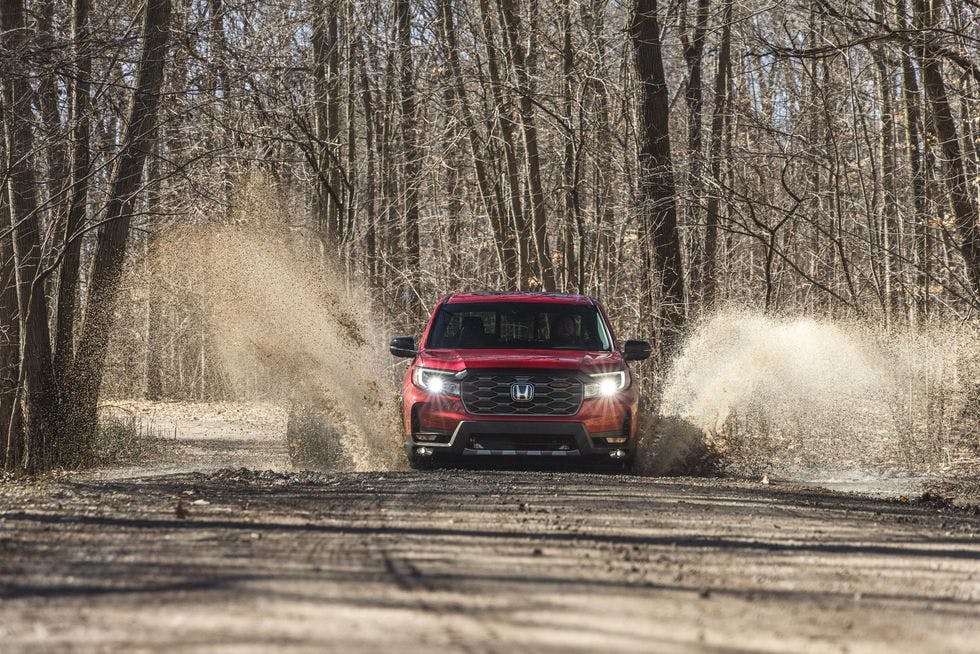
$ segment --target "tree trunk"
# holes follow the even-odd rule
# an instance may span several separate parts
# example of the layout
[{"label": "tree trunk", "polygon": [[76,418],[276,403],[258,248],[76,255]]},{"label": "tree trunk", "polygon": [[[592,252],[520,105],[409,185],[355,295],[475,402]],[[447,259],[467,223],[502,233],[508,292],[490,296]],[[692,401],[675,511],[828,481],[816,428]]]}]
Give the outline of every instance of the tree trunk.
[{"label": "tree trunk", "polygon": [[366,161],[366,178],[365,183],[366,195],[364,202],[366,213],[365,252],[369,283],[374,287],[382,283],[378,252],[377,221],[375,206],[376,149],[374,127],[374,107],[373,96],[368,77],[366,55],[361,44],[358,40],[358,50],[362,55],[362,63],[360,71],[361,98],[365,119]]},{"label": "tree trunk", "polygon": [[82,238],[81,232],[86,222],[90,166],[90,127],[89,110],[92,60],[90,46],[89,19],[89,0],[74,0],[73,6],[72,29],[73,55],[75,62],[75,72],[71,83],[70,116],[72,123],[72,146],[69,207],[63,242],[63,256],[59,275],[55,355],[55,369],[59,387],[63,392],[73,355],[75,318],[77,314],[79,269]]},{"label": "tree trunk", "polygon": [[[613,154],[618,138],[610,122],[611,105],[609,88],[606,82],[610,73],[605,64],[607,47],[603,32],[604,0],[592,0],[582,5],[581,18],[591,44],[592,56],[596,64],[596,69],[587,76],[584,89],[591,92],[590,102],[594,120],[594,156],[591,163],[592,195],[592,213],[594,220],[591,226],[586,224],[584,212],[580,206],[576,216],[576,229],[579,246],[578,259],[578,277],[581,281],[581,293],[591,292],[611,279],[605,268],[614,266],[608,246],[614,242],[610,237],[608,230],[615,229],[613,222],[615,215],[612,190],[614,186],[612,179],[616,165]],[[582,168],[584,157],[577,152],[577,167]],[[583,136],[579,145],[580,149],[586,147]],[[592,247],[588,248],[591,235]],[[583,92],[582,104],[586,102]],[[580,192],[579,203],[583,203]],[[584,133],[584,126],[579,129]]]},{"label": "tree trunk", "polygon": [[[11,233],[0,234],[0,436],[0,456],[4,469],[9,469],[17,464],[21,442],[20,435],[15,428],[12,433],[7,433],[15,410],[19,374],[20,332],[15,260]],[[7,184],[0,187],[0,225],[4,225],[3,231],[7,232],[5,225],[10,223],[9,206],[7,199]],[[5,149],[0,141],[0,147],[3,151],[0,161],[6,162]]]},{"label": "tree trunk", "polygon": [[[688,164],[686,209],[684,216],[685,233],[689,240],[688,251],[697,252],[698,248],[694,244],[700,217],[700,208],[704,171],[702,147],[702,125],[703,97],[702,68],[704,47],[707,30],[710,0],[697,0],[697,8],[693,37],[689,39],[685,25],[681,27],[682,48],[688,76],[685,92],[688,134],[687,146]],[[702,275],[700,257],[694,256],[689,266],[689,271],[692,278],[689,284],[693,292],[699,286],[697,277]],[[687,0],[684,1],[682,18],[686,18]]]},{"label": "tree trunk", "polygon": [[714,91],[714,105],[711,125],[709,158],[711,170],[712,185],[709,193],[705,221],[704,270],[702,302],[704,310],[712,310],[717,297],[718,240],[720,192],[722,184],[721,176],[722,142],[726,118],[727,106],[728,73],[730,65],[732,8],[732,0],[726,0],[723,13],[723,26]]},{"label": "tree trunk", "polygon": [[[44,132],[44,141],[48,166],[48,205],[53,225],[63,220],[63,209],[66,205],[66,191],[69,183],[68,154],[65,140],[61,135],[62,125],[59,107],[59,88],[58,75],[55,68],[51,67],[40,78],[38,86],[38,101]],[[40,4],[37,22],[38,30],[38,44],[40,48],[52,51],[57,48],[53,32],[53,22],[55,10],[55,0],[43,0]]]},{"label": "tree trunk", "polygon": [[24,64],[28,45],[28,36],[22,0],[0,0],[0,42],[6,51],[14,56],[3,83],[9,203],[17,279],[22,377],[25,387],[22,393],[22,412],[26,443],[22,467],[33,470],[42,469],[54,462],[59,408],[55,384],[44,281],[41,277],[41,243],[36,171],[33,164],[34,138],[31,125],[33,92],[29,82],[29,72]]},{"label": "tree trunk", "polygon": [[346,158],[343,172],[346,176],[343,219],[343,237],[347,247],[347,260],[351,265],[356,260],[358,252],[357,231],[358,202],[356,113],[355,109],[358,99],[356,76],[355,59],[357,49],[354,37],[354,10],[353,3],[346,3],[344,22],[344,30],[342,39],[345,45],[346,65],[345,77],[346,87],[345,123],[346,127]]},{"label": "tree trunk", "polygon": [[[980,303],[980,228],[978,224],[978,214],[970,196],[970,182],[967,180],[956,126],[950,108],[942,73],[940,56],[929,42],[924,42],[919,49],[920,65],[923,77],[923,85],[932,108],[933,123],[943,155],[943,174],[959,238],[959,248],[964,260],[968,279],[972,289],[975,303]],[[935,14],[941,9],[941,0],[933,0],[930,8],[926,0],[915,0],[917,16],[920,28],[931,29],[934,25]]]},{"label": "tree trunk", "polygon": [[[503,17],[504,30],[516,76],[528,179],[532,224],[532,235],[539,282],[544,291],[553,291],[555,287],[554,272],[547,245],[547,214],[542,181],[541,162],[533,99],[534,92],[531,68],[533,68],[534,53],[532,48],[529,56],[520,37],[520,20],[514,0],[501,0],[500,4]],[[536,40],[534,19],[537,12],[536,3],[532,3],[532,22],[529,28],[531,44]]]},{"label": "tree trunk", "polygon": [[581,293],[582,281],[579,274],[578,257],[576,253],[576,245],[579,241],[578,234],[578,225],[580,224],[579,169],[576,158],[576,144],[573,109],[575,62],[575,54],[573,50],[571,8],[566,5],[562,10],[562,29],[563,33],[562,48],[562,117],[565,123],[563,167],[562,171],[564,188],[565,214],[562,224],[562,246],[564,268],[563,283],[563,290],[574,289]]},{"label": "tree trunk", "polygon": [[[404,230],[402,225],[400,207],[398,165],[397,167],[396,126],[390,118],[396,112],[397,98],[397,78],[395,74],[395,48],[388,48],[385,57],[385,85],[383,110],[377,112],[380,154],[379,159],[381,172],[383,193],[382,200],[384,211],[383,247],[385,269],[384,278],[390,278],[392,272],[399,275],[404,257],[402,235]],[[401,291],[401,283],[388,286],[398,297]]]},{"label": "tree trunk", "polygon": [[885,316],[888,323],[894,320],[897,314],[902,313],[902,300],[897,267],[899,259],[896,253],[900,251],[899,233],[895,187],[896,149],[893,92],[893,80],[882,53],[875,53],[876,67],[879,80],[879,89],[881,133],[879,141],[880,177],[882,195],[881,212],[883,287],[885,299]]},{"label": "tree trunk", "polygon": [[[920,106],[920,92],[913,60],[911,47],[907,44],[902,44],[900,54],[900,62],[902,78],[902,109],[905,126],[905,144],[910,168],[912,205],[914,214],[912,219],[913,247],[908,259],[915,259],[915,274],[913,298],[914,306],[909,308],[920,317],[927,315],[929,308],[929,278],[930,274],[927,220],[927,193],[924,175],[922,145],[923,127]],[[900,30],[907,30],[909,26],[909,9],[905,0],[896,0],[894,5],[896,21]]]},{"label": "tree trunk", "polygon": [[486,43],[487,55],[487,64],[493,101],[496,108],[495,121],[499,130],[505,155],[507,181],[508,180],[511,220],[511,229],[517,233],[516,243],[518,256],[516,291],[526,289],[531,272],[531,239],[530,228],[522,204],[522,189],[516,152],[514,132],[514,123],[509,105],[503,98],[503,86],[494,36],[493,18],[490,14],[487,0],[480,0],[483,35]]},{"label": "tree trunk", "polygon": [[[401,114],[402,147],[405,185],[405,206],[404,210],[405,238],[404,243],[408,280],[413,292],[417,291],[420,280],[420,265],[419,188],[421,181],[421,155],[419,149],[415,80],[411,38],[412,24],[412,17],[409,0],[395,0],[395,11],[398,23],[398,44],[400,68]],[[418,302],[413,300],[412,306],[417,306]]]},{"label": "tree trunk", "polygon": [[146,176],[145,181],[147,211],[149,219],[149,230],[145,237],[146,245],[144,254],[149,266],[146,283],[148,287],[147,297],[146,354],[145,395],[147,399],[158,400],[162,398],[162,350],[165,334],[162,322],[161,292],[161,280],[155,256],[155,244],[163,227],[160,220],[161,188],[160,151],[159,126],[157,126],[152,145],[153,153],[145,165]]},{"label": "tree trunk", "polygon": [[[147,300],[147,333],[145,395],[148,400],[159,400],[163,398],[163,367],[162,350],[166,334],[166,330],[163,323],[163,310],[159,284],[154,282]],[[153,256],[155,236],[150,236],[147,248],[148,256]],[[151,280],[156,276],[155,271],[151,273]]]},{"label": "tree trunk", "polygon": [[316,165],[313,198],[314,215],[317,222],[317,231],[326,247],[333,239],[331,227],[329,206],[332,201],[331,193],[336,190],[330,188],[329,169],[330,165],[328,153],[329,143],[328,120],[328,93],[326,53],[328,46],[326,35],[326,9],[320,1],[314,10],[312,33],[311,39],[312,43],[313,68],[314,116],[315,159]]},{"label": "tree trunk", "polygon": [[[233,92],[230,86],[228,60],[228,44],[224,21],[225,11],[222,5],[223,0],[206,0],[208,21],[208,50],[210,68],[208,84],[212,101],[208,111],[214,140],[211,146],[217,150],[231,151],[233,140],[220,126],[235,112],[229,110],[229,94]],[[219,179],[219,199],[225,221],[229,219],[233,203],[233,185],[230,167],[220,160],[214,173]],[[178,68],[175,61],[174,70]]]},{"label": "tree trunk", "polygon": [[903,93],[904,114],[906,126],[906,148],[908,153],[912,185],[911,191],[914,209],[913,230],[915,237],[915,257],[917,261],[916,286],[916,299],[918,312],[923,316],[928,315],[929,309],[929,286],[930,282],[929,237],[927,226],[927,194],[922,156],[921,129],[922,122],[919,107],[920,94],[915,69],[907,47],[902,52]]},{"label": "tree trunk", "polygon": [[459,58],[459,48],[451,0],[439,0],[440,24],[445,42],[446,56],[452,78],[452,93],[459,109],[470,146],[470,153],[476,174],[478,190],[489,219],[505,288],[514,288],[518,277],[516,245],[513,231],[509,227],[506,220],[506,207],[502,205],[502,200],[495,191],[484,157],[485,148],[482,143],[467,99],[463,74]]},{"label": "tree trunk", "polygon": [[329,185],[336,201],[329,203],[328,220],[335,243],[341,243],[345,238],[343,219],[345,214],[340,188],[342,184],[339,160],[340,127],[340,86],[340,45],[338,23],[338,8],[335,0],[327,0],[327,15],[326,19],[327,33],[326,63],[327,69],[327,143],[332,155],[329,167]]},{"label": "tree trunk", "polygon": [[97,407],[118,289],[131,223],[142,178],[144,162],[153,142],[167,50],[167,40],[171,10],[171,0],[147,0],[143,31],[144,41],[124,136],[113,174],[102,227],[99,232],[89,277],[88,298],[82,320],[77,351],[72,369],[70,404],[73,426],[77,431],[83,452],[90,448],[97,421]]},{"label": "tree trunk", "polygon": [[684,301],[684,285],[680,239],[677,223],[675,190],[669,140],[668,92],[664,74],[656,0],[636,0],[631,31],[635,49],[635,65],[642,89],[642,100],[639,155],[641,170],[640,197],[642,204],[642,228],[647,245],[652,251],[651,263],[654,270],[645,271],[647,275],[656,273],[659,277],[660,303],[658,333],[661,352],[669,355],[685,322]]}]

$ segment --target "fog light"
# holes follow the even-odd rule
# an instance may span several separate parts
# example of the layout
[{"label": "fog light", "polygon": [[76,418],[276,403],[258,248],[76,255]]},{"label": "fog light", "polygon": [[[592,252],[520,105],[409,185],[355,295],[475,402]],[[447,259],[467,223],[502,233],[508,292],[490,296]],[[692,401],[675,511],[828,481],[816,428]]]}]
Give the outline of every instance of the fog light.
[{"label": "fog light", "polygon": [[607,443],[612,444],[621,444],[627,441],[627,437],[608,437],[606,439]]},{"label": "fog light", "polygon": [[428,447],[417,447],[416,450],[416,455],[425,457],[433,455],[434,452],[432,448]]},{"label": "fog light", "polygon": [[626,457],[626,453],[623,449],[618,449],[613,451],[609,454],[610,458],[615,459],[622,459]]}]

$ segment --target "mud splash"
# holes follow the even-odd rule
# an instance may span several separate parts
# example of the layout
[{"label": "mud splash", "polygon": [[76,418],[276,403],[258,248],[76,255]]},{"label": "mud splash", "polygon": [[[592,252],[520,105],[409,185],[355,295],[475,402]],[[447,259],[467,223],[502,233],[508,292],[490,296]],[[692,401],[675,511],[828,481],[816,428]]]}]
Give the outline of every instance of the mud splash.
[{"label": "mud splash", "polygon": [[370,295],[355,284],[345,284],[340,275],[327,264],[318,240],[306,233],[289,229],[288,217],[267,208],[263,221],[251,219],[263,210],[248,201],[247,192],[229,225],[181,229],[157,241],[152,256],[159,278],[161,265],[176,274],[189,278],[204,307],[208,342],[219,363],[223,381],[234,397],[254,396],[256,387],[262,388],[267,400],[290,406],[290,444],[293,449],[323,449],[322,466],[350,470],[383,470],[397,465],[397,414],[395,371],[387,354],[385,325],[373,312]]},{"label": "mud splash", "polygon": [[839,323],[809,318],[778,318],[743,312],[721,312],[699,323],[687,339],[668,372],[661,400],[660,452],[682,457],[694,445],[706,447],[717,455],[725,471],[737,474],[778,476],[812,481],[829,475],[857,480],[899,475],[907,477],[938,476],[953,470],[980,470],[980,408],[976,403],[980,383],[980,333],[976,325],[887,332],[867,325]]}]

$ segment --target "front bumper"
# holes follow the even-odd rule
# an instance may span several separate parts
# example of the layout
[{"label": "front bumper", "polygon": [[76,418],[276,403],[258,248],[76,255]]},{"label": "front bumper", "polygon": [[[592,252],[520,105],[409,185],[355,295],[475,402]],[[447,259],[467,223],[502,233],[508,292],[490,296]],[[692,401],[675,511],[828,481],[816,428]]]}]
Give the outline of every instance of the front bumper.
[{"label": "front bumper", "polygon": [[[590,433],[582,423],[566,421],[510,421],[467,419],[460,422],[451,433],[430,432],[430,437],[435,436],[437,440],[421,440],[418,434],[413,434],[406,447],[410,453],[420,447],[431,448],[433,454],[455,456],[526,456],[557,457],[608,457],[614,452],[620,451],[623,458],[631,458],[634,447],[634,439],[631,433],[631,419],[626,419],[620,429],[609,432]],[[623,441],[610,443],[607,439]]]},{"label": "front bumper", "polygon": [[639,396],[637,387],[632,386],[609,398],[594,398],[585,400],[573,416],[525,416],[481,415],[468,413],[460,398],[431,394],[414,386],[407,375],[403,387],[405,447],[411,458],[421,447],[436,457],[445,456],[461,457],[484,456],[575,457],[621,460],[632,458],[635,448],[635,427]]}]

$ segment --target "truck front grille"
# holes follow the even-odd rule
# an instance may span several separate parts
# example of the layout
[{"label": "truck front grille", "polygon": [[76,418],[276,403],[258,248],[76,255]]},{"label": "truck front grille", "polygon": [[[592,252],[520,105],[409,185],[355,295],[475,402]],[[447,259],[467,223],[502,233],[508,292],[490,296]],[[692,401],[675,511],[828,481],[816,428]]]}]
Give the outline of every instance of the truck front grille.
[{"label": "truck front grille", "polygon": [[[578,412],[583,400],[583,385],[574,372],[562,371],[522,371],[470,370],[461,383],[461,398],[464,406],[469,413],[479,415],[571,416]],[[528,401],[515,400],[512,396],[512,387],[516,384],[523,386],[530,384],[533,388],[533,398]]]}]

